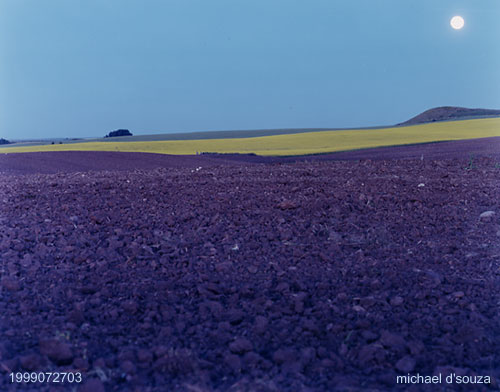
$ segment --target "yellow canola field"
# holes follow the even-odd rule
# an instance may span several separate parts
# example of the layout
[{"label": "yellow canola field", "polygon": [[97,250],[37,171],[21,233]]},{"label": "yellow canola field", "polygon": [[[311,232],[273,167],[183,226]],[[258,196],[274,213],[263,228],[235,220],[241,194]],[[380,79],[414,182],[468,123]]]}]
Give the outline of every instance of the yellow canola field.
[{"label": "yellow canola field", "polygon": [[500,118],[482,119],[442,122],[403,127],[375,129],[308,132],[304,133],[247,138],[236,138],[193,140],[125,142],[85,142],[71,144],[0,148],[0,153],[51,151],[111,151],[156,153],[182,155],[191,155],[203,152],[232,153],[254,153],[259,155],[286,156],[322,153],[378,147],[452,140],[459,140],[500,136]]}]

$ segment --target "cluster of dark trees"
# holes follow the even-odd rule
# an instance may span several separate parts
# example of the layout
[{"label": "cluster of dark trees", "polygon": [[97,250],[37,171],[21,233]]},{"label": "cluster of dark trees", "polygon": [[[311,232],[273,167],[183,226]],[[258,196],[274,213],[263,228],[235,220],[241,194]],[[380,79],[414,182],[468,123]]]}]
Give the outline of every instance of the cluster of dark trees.
[{"label": "cluster of dark trees", "polygon": [[109,134],[105,136],[106,138],[109,137],[130,136],[132,136],[132,133],[127,129],[119,129],[109,133]]},{"label": "cluster of dark trees", "polygon": [[0,145],[8,144],[12,143],[11,142],[3,138],[0,138]]}]

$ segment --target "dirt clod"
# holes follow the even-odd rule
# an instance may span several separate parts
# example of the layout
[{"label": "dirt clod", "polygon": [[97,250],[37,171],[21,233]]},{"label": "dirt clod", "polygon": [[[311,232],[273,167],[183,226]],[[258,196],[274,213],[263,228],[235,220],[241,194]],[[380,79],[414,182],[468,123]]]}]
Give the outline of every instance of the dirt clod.
[{"label": "dirt clod", "polygon": [[51,360],[56,363],[60,365],[70,364],[73,359],[73,355],[70,344],[54,339],[47,339],[39,341],[39,345],[40,353],[47,356]]}]

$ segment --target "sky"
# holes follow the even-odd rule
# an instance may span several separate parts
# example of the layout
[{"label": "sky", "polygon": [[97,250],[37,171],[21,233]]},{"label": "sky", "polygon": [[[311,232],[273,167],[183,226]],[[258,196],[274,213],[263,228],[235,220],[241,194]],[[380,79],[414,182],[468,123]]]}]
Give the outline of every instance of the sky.
[{"label": "sky", "polygon": [[[357,127],[395,124],[435,106],[457,106],[500,109],[500,0],[492,0],[105,0],[0,0],[0,137],[14,140],[63,137],[84,137],[103,136],[114,129],[127,128],[135,135],[193,131],[288,128]],[[450,28],[450,18],[460,14],[465,20],[465,27],[459,31]]]}]

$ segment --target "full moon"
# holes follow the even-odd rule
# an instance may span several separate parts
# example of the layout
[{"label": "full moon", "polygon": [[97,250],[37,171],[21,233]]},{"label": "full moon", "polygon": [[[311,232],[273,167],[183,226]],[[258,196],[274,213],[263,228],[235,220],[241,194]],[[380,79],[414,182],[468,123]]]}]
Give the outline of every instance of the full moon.
[{"label": "full moon", "polygon": [[463,28],[465,23],[463,18],[460,16],[455,16],[450,20],[450,24],[453,29],[458,30]]}]

